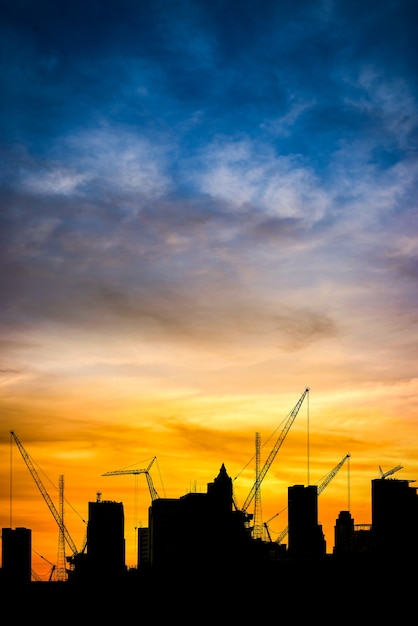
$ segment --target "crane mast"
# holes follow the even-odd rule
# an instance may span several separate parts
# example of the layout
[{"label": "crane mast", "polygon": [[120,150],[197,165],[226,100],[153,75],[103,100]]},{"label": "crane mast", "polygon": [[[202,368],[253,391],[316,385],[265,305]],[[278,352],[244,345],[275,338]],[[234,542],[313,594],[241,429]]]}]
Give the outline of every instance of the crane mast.
[{"label": "crane mast", "polygon": [[[59,581],[63,581],[67,580],[66,562],[65,545],[65,538],[61,528],[60,529],[59,533],[58,546],[58,561],[57,576]],[[63,527],[64,525],[64,476],[60,474],[59,481],[59,512]]]},{"label": "crane mast", "polygon": [[63,536],[71,549],[73,554],[68,560],[71,561],[78,553],[76,546],[64,524],[63,520],[50,497],[43,484],[33,464],[31,459],[14,431],[9,431],[14,440],[37,486],[56,522]]},{"label": "crane mast", "polygon": [[256,487],[254,501],[254,522],[252,534],[253,538],[257,539],[262,537],[262,516],[261,497],[261,493],[259,477],[260,461],[260,433],[257,432],[255,437],[256,451]]},{"label": "crane mast", "polygon": [[153,482],[150,473],[147,471],[145,474],[152,501],[153,501],[159,498],[158,494],[153,484]]},{"label": "crane mast", "polygon": [[297,415],[305,397],[309,391],[309,388],[306,388],[295,406],[290,413],[285,425],[267,459],[247,497],[242,508],[242,512],[246,512],[262,482],[286,437]]}]

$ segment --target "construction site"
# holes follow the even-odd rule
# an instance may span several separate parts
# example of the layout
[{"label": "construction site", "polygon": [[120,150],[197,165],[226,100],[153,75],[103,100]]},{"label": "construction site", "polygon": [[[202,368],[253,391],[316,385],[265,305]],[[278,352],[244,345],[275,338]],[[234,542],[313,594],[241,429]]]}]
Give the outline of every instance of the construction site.
[{"label": "construction site", "polygon": [[86,538],[80,549],[76,547],[64,521],[63,476],[61,482],[59,505],[55,505],[43,483],[31,457],[14,431],[10,431],[11,443],[17,447],[57,526],[59,537],[58,563],[48,562],[51,567],[47,580],[41,580],[32,570],[32,531],[29,527],[2,528],[2,567],[0,571],[0,585],[18,587],[59,583],[78,589],[89,588],[92,580],[103,585],[135,585],[146,580],[170,580],[172,585],[180,580],[196,581],[196,576],[216,576],[229,580],[245,571],[264,572],[276,584],[285,576],[287,581],[297,576],[300,583],[302,575],[334,578],[336,572],[357,566],[363,575],[370,568],[380,568],[383,563],[412,564],[418,556],[418,504],[417,489],[410,484],[415,481],[397,479],[394,475],[401,468],[400,464],[385,473],[379,466],[380,476],[371,483],[371,524],[356,524],[349,510],[341,510],[335,518],[333,554],[328,553],[322,527],[318,522],[318,499],[343,466],[350,463],[350,453],[345,454],[318,485],[290,484],[287,491],[288,524],[277,537],[272,538],[269,526],[272,519],[262,521],[261,486],[284,441],[309,391],[307,387],[289,415],[264,463],[260,463],[260,440],[257,432],[255,440],[255,480],[242,506],[236,502],[232,479],[224,462],[207,486],[206,492],[189,492],[179,498],[161,497],[155,488],[151,473],[156,457],[144,468],[105,472],[103,476],[128,474],[145,475],[151,500],[148,510],[148,526],[137,528],[137,563],[135,568],[128,568],[126,562],[125,518],[123,502],[104,500],[98,492],[95,501],[89,502]]}]

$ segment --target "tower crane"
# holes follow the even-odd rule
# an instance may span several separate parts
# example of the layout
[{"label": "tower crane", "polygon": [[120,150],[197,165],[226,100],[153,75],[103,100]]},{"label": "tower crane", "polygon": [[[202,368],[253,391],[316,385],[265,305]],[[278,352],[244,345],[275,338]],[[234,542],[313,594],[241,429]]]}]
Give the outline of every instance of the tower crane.
[{"label": "tower crane", "polygon": [[272,542],[272,540],[268,524],[271,521],[280,514],[277,512],[265,522],[263,522],[263,525],[265,529],[269,542]]},{"label": "tower crane", "polygon": [[47,562],[51,567],[48,578],[48,582],[52,582],[51,581],[55,572],[57,568],[55,564],[54,564],[50,561],[44,556],[39,554],[40,558],[41,558]]},{"label": "tower crane", "polygon": [[260,462],[260,433],[256,433],[256,484],[257,486],[254,497],[254,522],[253,524],[252,535],[254,539],[258,539],[262,538],[263,531],[262,522],[262,513],[261,496],[261,492],[259,480]]},{"label": "tower crane", "polygon": [[[351,456],[348,452],[341,460],[329,473],[318,486],[318,496],[321,494],[338,472],[344,464],[345,462]],[[278,536],[274,542],[279,543],[284,539],[288,532],[288,525]]]},{"label": "tower crane", "polygon": [[341,460],[330,472],[323,480],[318,486],[318,495],[320,495],[335,476],[341,468],[344,465],[345,461],[349,459],[351,455],[348,452]]},{"label": "tower crane", "polygon": [[[128,469],[116,470],[103,473],[102,476],[111,476],[132,474],[135,475],[135,499],[134,524],[135,532],[138,527],[137,513],[138,499],[138,487],[137,483],[139,474],[145,474],[149,490],[151,497],[151,501],[157,500],[159,496],[154,486],[150,472],[151,467],[156,459],[156,456],[154,456],[149,464],[146,468],[138,469],[140,468],[132,469]],[[136,533],[135,536],[135,540],[138,541],[138,534]]]},{"label": "tower crane", "polygon": [[72,557],[67,557],[67,561],[72,565],[74,560],[78,553],[76,546],[67,529],[62,519],[44,486],[28,453],[14,431],[9,431],[14,440],[38,488],[41,493],[61,532],[72,552]]},{"label": "tower crane", "polygon": [[242,511],[246,513],[248,508],[260,486],[277,454],[287,435],[297,415],[305,397],[309,391],[309,388],[306,388],[295,406],[290,413],[283,429],[262,468],[258,474],[256,480],[251,489],[242,507]]},{"label": "tower crane", "polygon": [[147,468],[139,469],[129,469],[110,471],[102,474],[102,476],[120,475],[129,474],[139,475],[140,474],[145,474],[152,501],[153,501],[159,498],[159,496],[154,486],[151,476],[149,472],[153,464],[156,459],[156,456],[154,456]]},{"label": "tower crane", "polygon": [[404,468],[402,467],[404,466],[398,465],[397,466],[385,472],[384,473],[382,469],[379,465],[380,478],[382,479],[385,479],[386,477],[391,475],[400,470]]},{"label": "tower crane", "polygon": [[[63,581],[67,580],[66,562],[65,545],[65,537],[60,529],[58,541],[58,560],[57,577],[59,581]],[[60,517],[64,526],[64,476],[60,474],[59,481],[59,511]]]}]

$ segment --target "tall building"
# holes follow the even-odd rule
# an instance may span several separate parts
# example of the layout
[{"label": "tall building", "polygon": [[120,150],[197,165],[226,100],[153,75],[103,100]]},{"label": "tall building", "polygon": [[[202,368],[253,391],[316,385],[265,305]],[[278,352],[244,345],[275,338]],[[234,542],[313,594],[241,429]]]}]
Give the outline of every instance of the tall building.
[{"label": "tall building", "polygon": [[6,582],[19,585],[31,582],[31,573],[32,567],[31,563],[32,545],[32,530],[25,528],[19,527],[15,529],[7,528],[2,528],[2,574],[3,578]]},{"label": "tall building", "polygon": [[409,486],[411,481],[392,478],[380,478],[372,480],[372,539],[373,551],[379,554],[405,556],[418,554],[418,505],[417,488]]},{"label": "tall building", "polygon": [[318,524],[318,491],[317,486],[311,486],[296,485],[288,487],[288,552],[289,556],[297,558],[304,558],[319,557],[325,555],[326,551],[326,546],[322,526]]},{"label": "tall building", "polygon": [[184,540],[183,511],[181,500],[172,498],[159,498],[154,500],[149,508],[149,562],[153,569],[170,568],[175,567],[183,561],[182,550],[182,544]]},{"label": "tall building", "polygon": [[232,480],[228,475],[223,463],[218,475],[207,487],[207,493],[189,493],[177,499],[159,498],[153,501],[149,510],[149,533],[150,563],[155,569],[168,568],[207,568],[234,565],[241,559],[250,556],[251,543],[250,532],[245,526],[245,515],[240,511],[233,510]]},{"label": "tall building", "polygon": [[124,515],[123,502],[103,501],[98,498],[96,502],[88,502],[87,551],[86,567],[89,574],[102,579],[108,579],[120,576],[126,571],[125,558]]}]

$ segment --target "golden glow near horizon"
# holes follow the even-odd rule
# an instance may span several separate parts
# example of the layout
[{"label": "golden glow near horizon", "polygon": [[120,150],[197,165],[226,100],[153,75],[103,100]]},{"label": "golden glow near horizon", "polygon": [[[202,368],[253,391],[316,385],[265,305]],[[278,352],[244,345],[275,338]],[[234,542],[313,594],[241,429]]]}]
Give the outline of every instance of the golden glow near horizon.
[{"label": "golden glow near horizon", "polygon": [[[266,460],[301,394],[241,396],[187,396],[144,398],[132,416],[119,392],[120,419],[116,420],[111,400],[93,417],[87,406],[85,416],[78,397],[62,406],[61,419],[48,417],[47,403],[36,403],[36,415],[24,409],[11,425],[38,471],[45,488],[58,509],[58,477],[64,474],[65,494],[65,523],[77,546],[82,546],[85,539],[88,503],[98,497],[123,502],[125,513],[126,560],[128,566],[136,567],[136,528],[148,525],[148,509],[151,499],[145,475],[102,476],[104,472],[146,467],[155,455],[157,459],[150,472],[159,497],[179,497],[190,491],[206,491],[208,482],[214,480],[223,462],[234,483],[236,503],[241,507],[255,480],[255,431],[261,434],[261,465]],[[274,540],[287,525],[287,487],[294,484],[320,484],[347,453],[352,455],[318,498],[319,521],[323,526],[329,553],[333,551],[335,521],[340,510],[350,510],[356,523],[371,523],[371,479],[379,477],[379,465],[386,471],[400,463],[405,468],[396,475],[400,478],[416,479],[418,468],[414,446],[416,435],[413,423],[409,427],[396,412],[401,394],[400,388],[392,407],[387,388],[374,389],[361,398],[358,392],[345,396],[341,393],[317,396],[311,388],[262,483],[262,515],[264,522],[275,516],[268,527]],[[44,579],[50,571],[49,562],[56,562],[58,546],[58,527],[8,431],[2,434],[1,527],[9,527],[11,510],[12,527],[24,526],[32,529],[33,552],[33,568]],[[403,391],[407,401],[413,390],[408,384]]]}]

